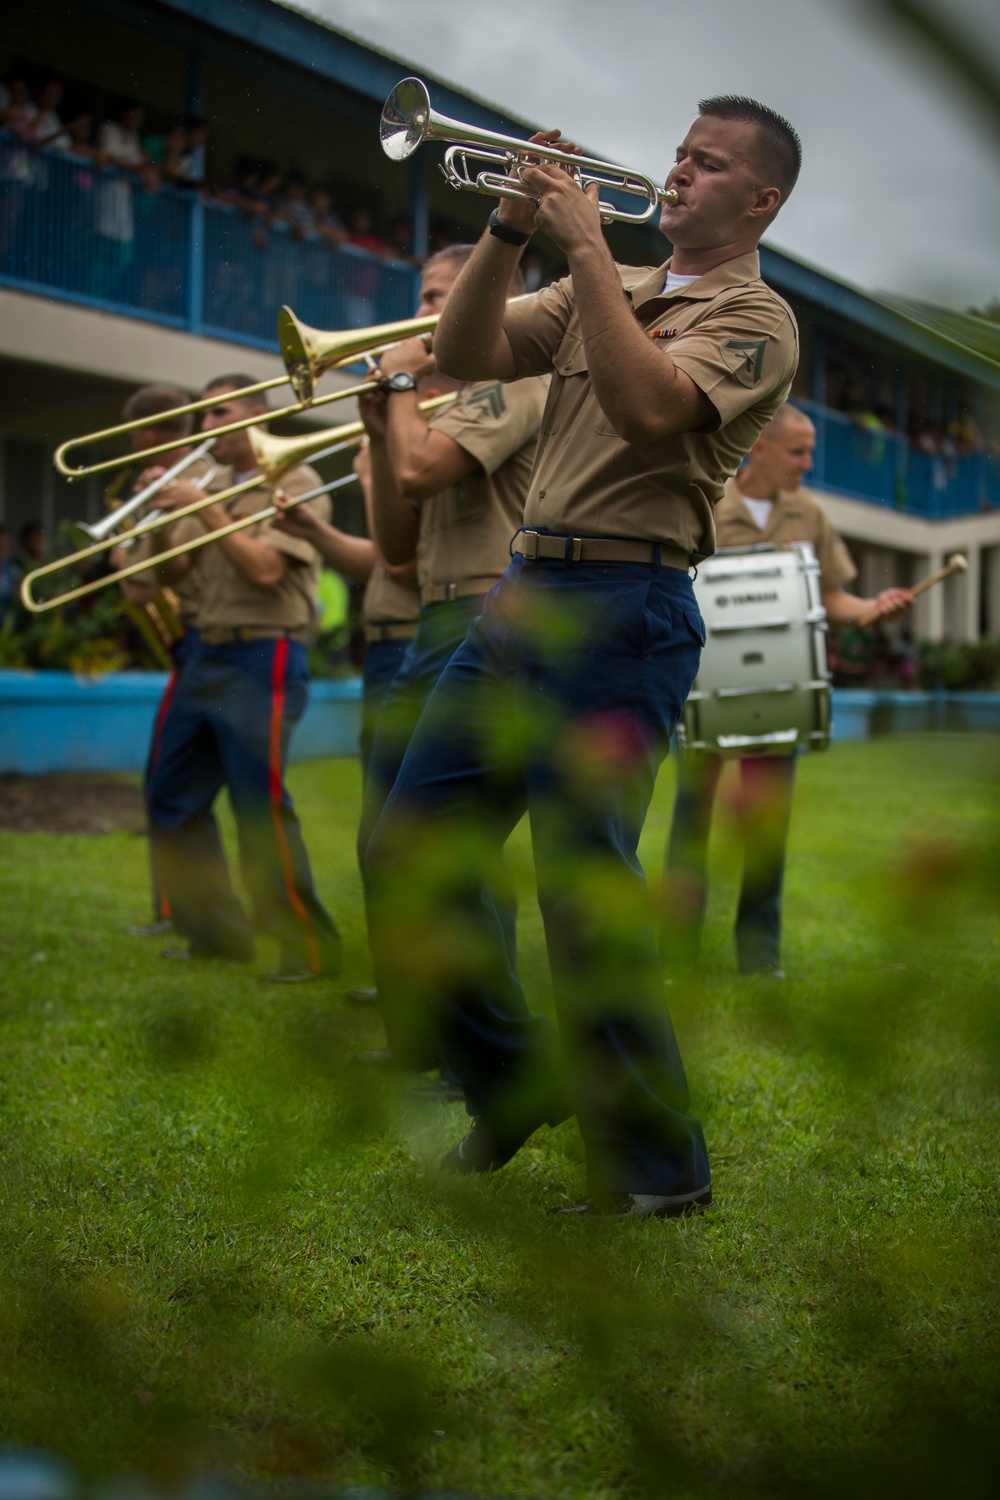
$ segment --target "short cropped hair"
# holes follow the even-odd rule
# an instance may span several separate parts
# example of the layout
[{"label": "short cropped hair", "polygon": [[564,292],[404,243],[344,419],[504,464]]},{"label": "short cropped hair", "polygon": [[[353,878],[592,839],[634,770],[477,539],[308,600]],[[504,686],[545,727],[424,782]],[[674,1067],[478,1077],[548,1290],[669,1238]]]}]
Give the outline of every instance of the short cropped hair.
[{"label": "short cropped hair", "polygon": [[239,393],[247,388],[260,384],[259,380],[244,374],[237,373],[219,376],[207,383],[202,394],[206,396],[213,392],[225,390],[233,393],[239,399],[253,400],[255,404],[266,410],[268,406],[267,394],[261,391],[252,397],[240,398]]},{"label": "short cropped hair", "polygon": [[[187,436],[192,432],[193,419],[190,413],[172,418],[166,415],[173,409],[188,404],[190,398],[177,388],[162,384],[154,384],[141,388],[133,393],[124,404],[122,414],[125,421],[149,419],[148,424],[173,436]],[[165,420],[154,420],[165,415]]]},{"label": "short cropped hair", "polygon": [[[424,270],[436,264],[453,262],[459,267],[467,263],[476,248],[473,244],[457,243],[445,247],[428,258],[424,264]],[[525,288],[523,275],[519,266],[515,268],[510,284],[512,296],[523,295]]]},{"label": "short cropped hair", "polygon": [[759,163],[766,179],[761,186],[778,186],[783,203],[794,188],[801,167],[802,151],[800,137],[791,125],[775,111],[748,97],[736,95],[723,95],[704,100],[699,103],[699,115],[750,124],[757,126],[759,146]]},{"label": "short cropped hair", "polygon": [[759,440],[779,440],[789,426],[808,426],[814,428],[814,424],[808,414],[792,402],[784,402],[759,434]]}]

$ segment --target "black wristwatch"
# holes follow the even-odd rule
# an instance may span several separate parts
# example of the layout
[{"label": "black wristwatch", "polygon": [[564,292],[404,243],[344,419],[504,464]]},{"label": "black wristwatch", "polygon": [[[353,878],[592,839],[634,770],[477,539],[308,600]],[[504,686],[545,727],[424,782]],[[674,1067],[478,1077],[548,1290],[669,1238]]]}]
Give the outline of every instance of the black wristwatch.
[{"label": "black wristwatch", "polygon": [[405,371],[397,371],[385,377],[382,383],[384,389],[389,393],[415,391],[417,387],[417,381],[413,374]]},{"label": "black wristwatch", "polygon": [[489,233],[503,242],[511,246],[520,247],[526,244],[531,237],[530,233],[524,233],[516,230],[499,221],[499,209],[494,209],[488,220]]}]

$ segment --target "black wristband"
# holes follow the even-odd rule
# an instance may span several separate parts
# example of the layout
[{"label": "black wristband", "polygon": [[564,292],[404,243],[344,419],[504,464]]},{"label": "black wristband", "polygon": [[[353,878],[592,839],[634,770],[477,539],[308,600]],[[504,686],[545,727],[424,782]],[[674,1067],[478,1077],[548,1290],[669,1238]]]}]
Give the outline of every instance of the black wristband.
[{"label": "black wristband", "polygon": [[520,247],[526,244],[531,237],[530,233],[524,233],[516,230],[504,224],[499,221],[499,209],[494,209],[489,217],[488,223],[489,233],[503,242],[514,247]]}]

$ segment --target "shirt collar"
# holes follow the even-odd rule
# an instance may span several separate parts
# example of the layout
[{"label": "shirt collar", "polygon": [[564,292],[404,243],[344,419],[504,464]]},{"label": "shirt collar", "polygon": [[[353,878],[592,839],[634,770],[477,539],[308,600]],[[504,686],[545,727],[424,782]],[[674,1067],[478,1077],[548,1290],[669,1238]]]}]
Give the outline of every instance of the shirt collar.
[{"label": "shirt collar", "polygon": [[760,278],[759,253],[755,250],[722,263],[695,281],[666,293],[663,289],[672,258],[655,268],[618,267],[623,286],[636,310],[653,301],[700,300],[712,300],[720,291],[733,287],[747,284]]}]

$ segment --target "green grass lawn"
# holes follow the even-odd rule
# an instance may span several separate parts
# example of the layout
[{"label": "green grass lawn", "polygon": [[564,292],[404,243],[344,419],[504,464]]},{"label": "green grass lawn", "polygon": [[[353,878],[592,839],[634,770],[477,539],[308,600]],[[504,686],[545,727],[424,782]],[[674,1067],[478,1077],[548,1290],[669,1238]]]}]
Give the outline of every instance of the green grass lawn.
[{"label": "green grass lawn", "polygon": [[[624,1226],[550,1219],[545,1210],[583,1194],[582,1151],[573,1124],[540,1132],[505,1171],[484,1182],[438,1180],[433,1161],[463,1130],[461,1108],[419,1103],[350,1063],[354,1050],[380,1042],[376,1022],[344,1005],[341,990],[369,979],[353,844],[359,781],[353,762],[298,765],[290,774],[319,883],[348,944],[344,983],[277,991],[234,967],[165,964],[155,943],[122,935],[147,910],[145,841],[134,836],[0,835],[2,1261],[0,1265],[0,1439],[59,1451],[88,1476],[143,1470],[165,1483],[206,1465],[271,1477],[507,1496],[994,1496],[1000,1451],[997,1198],[1000,1127],[997,739],[941,736],[853,744],[801,762],[786,898],[785,987],[738,980],[732,966],[733,845],[721,805],[704,969],[699,981],[669,991],[695,1097],[712,1150],[717,1207],[697,1220]],[[525,828],[511,842],[522,895],[522,963],[532,1002],[550,1004]],[[643,842],[647,870],[658,868],[671,803],[672,767],[665,768]]]}]

